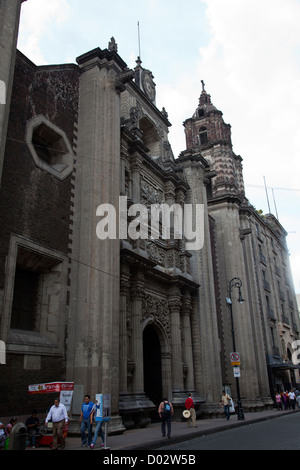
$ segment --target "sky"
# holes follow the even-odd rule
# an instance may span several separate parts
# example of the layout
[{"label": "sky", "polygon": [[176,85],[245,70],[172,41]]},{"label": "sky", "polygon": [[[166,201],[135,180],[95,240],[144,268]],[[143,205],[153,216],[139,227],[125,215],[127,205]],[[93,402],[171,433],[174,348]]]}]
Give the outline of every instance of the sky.
[{"label": "sky", "polygon": [[295,289],[300,294],[300,125],[299,121],[300,99],[300,0],[172,0],[115,0],[111,3],[97,0],[27,0],[22,6],[18,45],[19,50],[37,65],[76,62],[76,57],[97,47],[105,50],[111,37],[115,38],[118,45],[118,53],[130,68],[134,68],[136,59],[140,54],[143,67],[152,71],[156,85],[156,104],[159,109],[166,108],[171,124],[169,138],[175,158],[186,148],[183,121],[192,116],[197,107],[203,80],[214,105],[223,112],[223,119],[232,126],[233,151],[242,157],[246,195],[252,205],[266,213],[273,213],[288,233],[287,240]]}]

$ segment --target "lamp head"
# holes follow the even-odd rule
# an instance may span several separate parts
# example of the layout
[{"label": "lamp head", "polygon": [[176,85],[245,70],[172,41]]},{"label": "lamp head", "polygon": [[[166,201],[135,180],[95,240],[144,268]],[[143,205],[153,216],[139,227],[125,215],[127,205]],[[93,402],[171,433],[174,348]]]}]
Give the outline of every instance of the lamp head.
[{"label": "lamp head", "polygon": [[245,300],[246,299],[243,299],[240,287],[239,290],[239,296],[238,301],[241,305]]}]

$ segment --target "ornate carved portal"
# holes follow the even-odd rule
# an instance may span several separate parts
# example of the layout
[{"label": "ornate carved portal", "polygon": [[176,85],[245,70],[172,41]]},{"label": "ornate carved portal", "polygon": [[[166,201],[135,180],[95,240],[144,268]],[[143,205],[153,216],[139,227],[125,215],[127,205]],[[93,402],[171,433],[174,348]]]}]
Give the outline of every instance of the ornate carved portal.
[{"label": "ornate carved portal", "polygon": [[[187,391],[195,390],[194,384],[193,361],[191,357],[193,347],[191,331],[191,311],[190,292],[183,280],[173,280],[173,284],[170,288],[170,279],[158,279],[158,272],[154,277],[154,265],[136,268],[131,259],[130,265],[123,265],[121,271],[120,351],[120,386],[120,411],[126,428],[145,425],[157,419],[157,407],[164,396],[172,400],[175,407],[182,408]],[[131,251],[131,257],[135,257]]]}]

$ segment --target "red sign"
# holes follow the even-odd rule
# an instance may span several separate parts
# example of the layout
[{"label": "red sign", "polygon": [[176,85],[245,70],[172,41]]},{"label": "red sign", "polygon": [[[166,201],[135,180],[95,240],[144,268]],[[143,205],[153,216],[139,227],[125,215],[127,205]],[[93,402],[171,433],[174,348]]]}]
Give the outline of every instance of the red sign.
[{"label": "red sign", "polygon": [[73,391],[74,389],[74,383],[72,382],[53,382],[51,383],[46,383],[29,385],[28,388],[28,393],[32,394],[51,393],[59,393],[62,391]]},{"label": "red sign", "polygon": [[240,356],[238,352],[233,352],[230,354],[231,364],[234,365],[240,365]]}]

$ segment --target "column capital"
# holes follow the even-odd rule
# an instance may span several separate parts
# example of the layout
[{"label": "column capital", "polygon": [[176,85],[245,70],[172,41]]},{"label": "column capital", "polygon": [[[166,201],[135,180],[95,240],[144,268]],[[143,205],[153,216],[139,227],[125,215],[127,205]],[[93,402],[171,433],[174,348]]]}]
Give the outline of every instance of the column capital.
[{"label": "column capital", "polygon": [[192,311],[192,300],[190,295],[188,294],[186,295],[184,295],[182,301],[182,315],[185,316],[190,316]]},{"label": "column capital", "polygon": [[144,297],[145,288],[145,284],[143,280],[137,279],[139,280],[133,280],[131,283],[131,298],[135,300],[142,300]]},{"label": "column capital", "polygon": [[180,314],[182,303],[182,298],[181,293],[176,294],[178,295],[173,295],[168,298],[168,304],[170,312],[171,313],[176,313],[178,312]]},{"label": "column capital", "polygon": [[121,272],[120,281],[120,294],[122,295],[126,295],[130,293],[130,278],[126,274]]}]

